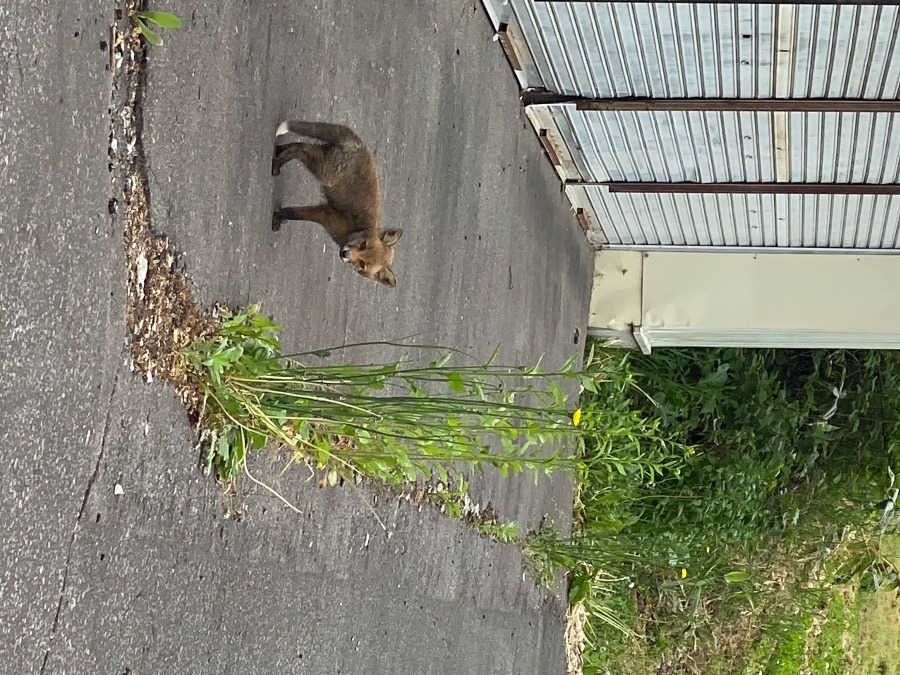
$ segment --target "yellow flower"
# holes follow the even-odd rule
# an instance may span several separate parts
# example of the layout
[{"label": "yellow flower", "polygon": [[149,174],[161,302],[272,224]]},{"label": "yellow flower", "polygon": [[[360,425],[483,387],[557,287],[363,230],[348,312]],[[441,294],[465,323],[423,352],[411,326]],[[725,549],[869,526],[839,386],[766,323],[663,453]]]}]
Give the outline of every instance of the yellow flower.
[{"label": "yellow flower", "polygon": [[582,410],[579,408],[574,411],[572,417],[572,421],[575,426],[579,425],[582,418]]},{"label": "yellow flower", "polygon": [[688,575],[688,571],[685,569],[687,568],[682,568],[681,573],[681,578],[683,579],[687,577]]}]

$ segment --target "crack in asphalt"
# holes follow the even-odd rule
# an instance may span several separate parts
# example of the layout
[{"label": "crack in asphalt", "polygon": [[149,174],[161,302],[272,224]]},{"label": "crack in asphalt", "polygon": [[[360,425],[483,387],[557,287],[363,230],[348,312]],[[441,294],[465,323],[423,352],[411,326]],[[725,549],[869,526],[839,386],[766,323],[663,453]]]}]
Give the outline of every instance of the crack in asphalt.
[{"label": "crack in asphalt", "polygon": [[[20,80],[20,84],[24,84],[24,70],[22,62],[18,37],[18,29],[13,31],[13,52],[17,65]],[[14,14],[18,23],[21,19],[20,12],[20,0],[16,0]]]},{"label": "crack in asphalt", "polygon": [[59,599],[42,664],[39,673],[43,675],[46,669],[55,636],[58,629],[61,614],[65,599],[72,553],[81,521],[85,512],[91,492],[100,472],[100,468],[104,453],[112,415],[112,405],[119,379],[119,373],[116,373],[107,402],[107,411],[100,443],[100,447],[94,470],[87,483],[80,508],[74,524],[67,549],[66,558],[59,594]]},{"label": "crack in asphalt", "polygon": [[[133,84],[128,81],[135,74],[127,68],[124,39],[120,41],[112,40],[109,46],[111,63],[115,64],[111,92],[109,149],[111,179],[118,195],[123,195],[126,179],[122,171],[121,160],[128,140],[121,117],[123,110],[134,105],[134,99],[127,97],[133,87],[139,87],[144,83],[139,79]],[[99,449],[93,471],[86,484],[80,508],[74,523],[67,547],[58,601],[39,674],[45,675],[54,640],[59,628],[62,613],[66,600],[72,556],[80,525],[86,511],[88,502],[99,475],[112,418],[112,406],[121,374],[116,371],[107,401],[106,414]],[[126,15],[134,5],[127,0],[119,5],[113,30],[113,36],[122,25],[121,15]],[[110,215],[117,219],[116,210],[111,208]],[[115,198],[110,200],[110,205],[118,202]],[[115,59],[117,49],[121,58]],[[120,98],[123,92],[127,95],[124,99]]]}]

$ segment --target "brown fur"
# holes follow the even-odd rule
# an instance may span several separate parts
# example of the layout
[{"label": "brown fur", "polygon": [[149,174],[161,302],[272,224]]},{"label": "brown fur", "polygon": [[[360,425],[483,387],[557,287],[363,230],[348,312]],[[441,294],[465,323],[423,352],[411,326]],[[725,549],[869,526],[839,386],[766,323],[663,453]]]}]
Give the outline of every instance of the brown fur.
[{"label": "brown fur", "polygon": [[294,159],[301,161],[321,183],[326,203],[314,206],[280,208],[273,213],[272,230],[279,231],[284,220],[304,220],[319,223],[340,247],[340,257],[364,277],[395,288],[396,279],[391,267],[394,255],[393,247],[402,235],[402,229],[379,229],[381,204],[377,169],[373,155],[360,138],[346,126],[326,123],[293,121],[280,126],[278,138],[288,131],[315,139],[321,143],[295,142],[276,146],[272,166],[272,174],[278,176],[283,165]]}]

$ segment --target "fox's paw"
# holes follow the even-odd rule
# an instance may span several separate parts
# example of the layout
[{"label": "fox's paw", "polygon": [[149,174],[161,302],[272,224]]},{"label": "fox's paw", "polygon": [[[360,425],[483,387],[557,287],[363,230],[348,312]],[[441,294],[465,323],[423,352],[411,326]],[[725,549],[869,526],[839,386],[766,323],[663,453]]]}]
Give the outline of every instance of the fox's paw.
[{"label": "fox's paw", "polygon": [[282,225],[282,221],[277,212],[274,212],[272,218],[271,227],[272,231],[276,232],[280,231]]}]

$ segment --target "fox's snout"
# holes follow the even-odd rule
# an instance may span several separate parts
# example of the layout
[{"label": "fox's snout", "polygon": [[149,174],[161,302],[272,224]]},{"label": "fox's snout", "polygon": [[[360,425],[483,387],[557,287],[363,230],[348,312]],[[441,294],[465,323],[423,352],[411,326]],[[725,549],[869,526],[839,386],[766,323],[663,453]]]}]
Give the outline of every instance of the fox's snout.
[{"label": "fox's snout", "polygon": [[340,248],[339,255],[343,261],[351,265],[361,275],[369,279],[392,287],[396,286],[396,280],[391,268],[394,257],[394,246],[402,234],[402,230],[397,229],[381,230],[371,234],[360,234],[354,237]]}]

